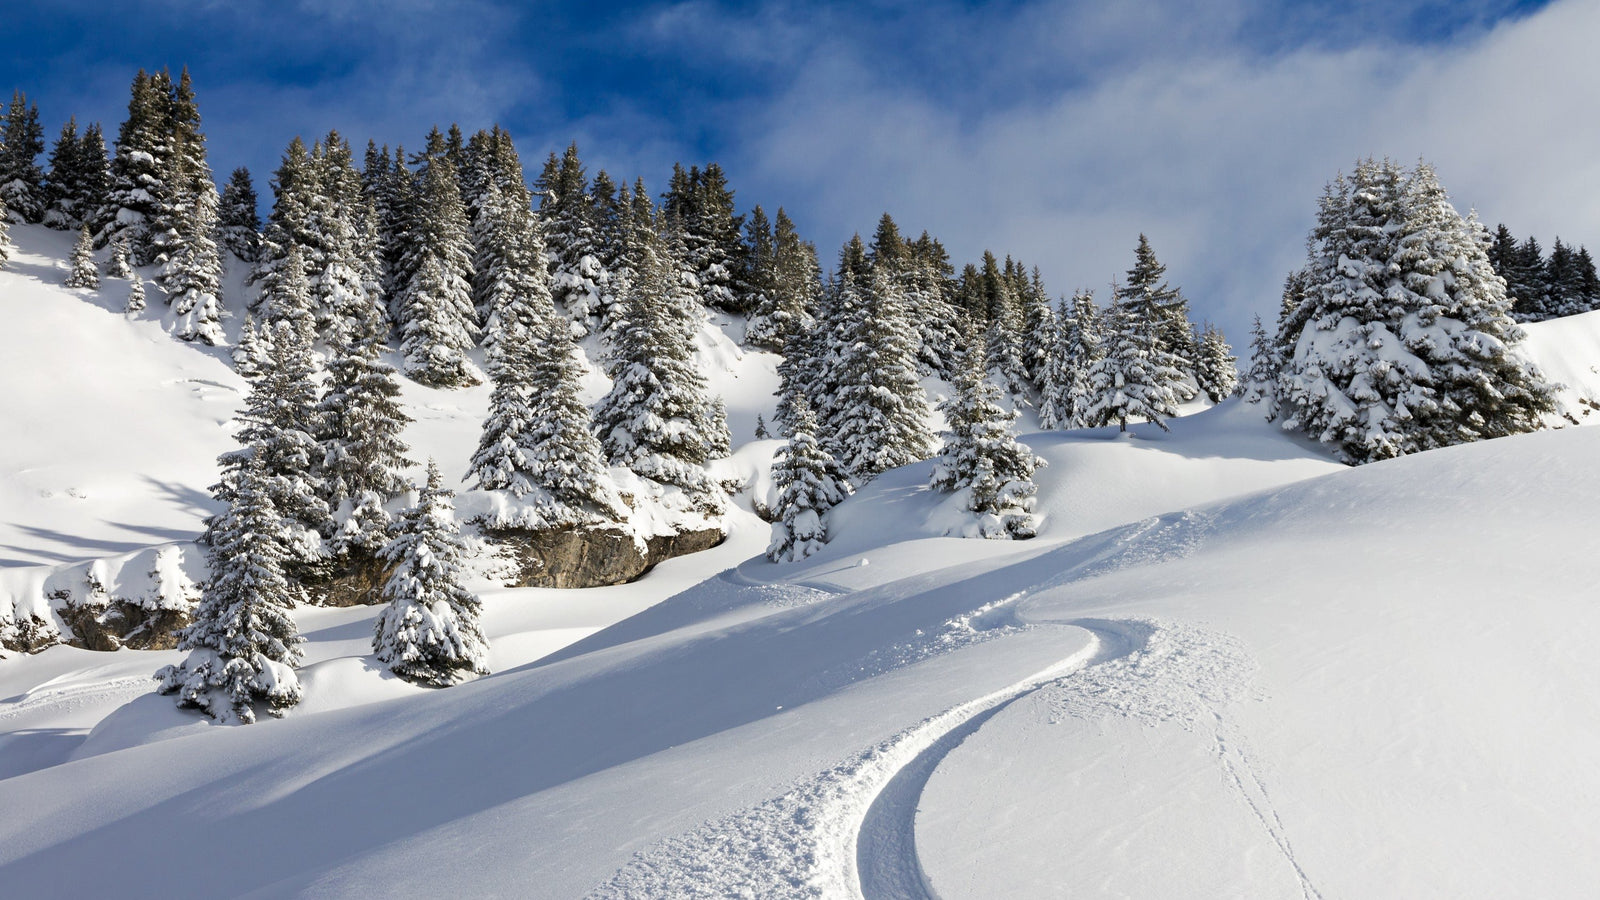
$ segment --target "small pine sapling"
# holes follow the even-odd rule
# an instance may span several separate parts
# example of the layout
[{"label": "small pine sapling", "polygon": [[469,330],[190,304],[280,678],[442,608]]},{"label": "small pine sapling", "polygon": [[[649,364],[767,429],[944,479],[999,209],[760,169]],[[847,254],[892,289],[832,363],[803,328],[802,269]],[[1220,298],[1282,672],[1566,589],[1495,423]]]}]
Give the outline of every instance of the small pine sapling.
[{"label": "small pine sapling", "polygon": [[92,238],[86,225],[80,229],[79,236],[71,255],[71,271],[63,284],[68,287],[77,288],[98,289],[100,281],[98,270],[93,259]]},{"label": "small pine sapling", "polygon": [[130,261],[130,254],[127,239],[124,234],[111,243],[111,252],[106,266],[105,275],[110,278],[133,278],[133,273]]},{"label": "small pine sapling", "polygon": [[125,312],[131,314],[143,311],[146,307],[146,300],[143,279],[135,277],[131,281],[129,294],[125,308]]}]

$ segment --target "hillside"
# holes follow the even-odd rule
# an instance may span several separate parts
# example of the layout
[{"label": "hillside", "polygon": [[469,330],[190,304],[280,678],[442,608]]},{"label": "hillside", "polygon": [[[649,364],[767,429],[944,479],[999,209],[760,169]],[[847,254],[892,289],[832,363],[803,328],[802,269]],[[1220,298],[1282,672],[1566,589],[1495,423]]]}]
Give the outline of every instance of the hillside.
[{"label": "hillside", "polygon": [[[1591,602],[1600,430],[1577,426],[1348,469],[1235,400],[1173,421],[1170,434],[1148,427],[1027,435],[1040,457],[1041,536],[1025,544],[946,538],[954,514],[926,485],[928,462],[890,471],[838,509],[835,541],[802,564],[766,563],[767,527],[753,513],[776,442],[752,441],[756,413],[770,415],[776,357],[739,351],[716,321],[701,330],[700,355],[730,412],[736,454],[724,467],[748,483],[723,546],[662,564],[635,585],[568,591],[499,588],[487,568],[480,579],[493,674],[442,692],[413,687],[388,675],[369,652],[374,608],[297,610],[307,643],[304,702],[285,720],[219,728],[153,694],[148,676],[176,651],[95,653],[63,645],[0,662],[0,882],[19,895],[316,896],[932,896],[1583,896],[1600,872],[1591,849],[1600,837],[1600,702],[1590,644],[1600,619]],[[158,310],[125,319],[116,281],[96,293],[59,289],[69,237],[17,226],[18,252],[0,276],[0,419],[14,435],[0,450],[0,613],[27,606],[49,614],[46,585],[80,582],[94,559],[139,576],[156,547],[197,534],[244,386],[220,352],[171,340]],[[488,388],[440,392],[405,383],[414,453],[458,475],[476,441]],[[1600,312],[1529,326],[1528,353],[1566,386],[1562,409],[1579,421],[1600,394]]]}]

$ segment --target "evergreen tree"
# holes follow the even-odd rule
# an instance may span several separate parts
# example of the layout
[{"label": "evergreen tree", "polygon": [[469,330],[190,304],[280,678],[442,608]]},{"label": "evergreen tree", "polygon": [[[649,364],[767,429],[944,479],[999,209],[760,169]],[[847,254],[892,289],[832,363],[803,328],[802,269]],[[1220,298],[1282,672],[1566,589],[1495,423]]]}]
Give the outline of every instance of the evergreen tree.
[{"label": "evergreen tree", "polygon": [[128,244],[126,238],[120,238],[111,244],[111,251],[105,269],[105,276],[113,278],[134,278],[134,273],[130,262]]},{"label": "evergreen tree", "polygon": [[48,180],[46,186],[47,207],[42,219],[45,226],[58,230],[68,230],[84,225],[78,206],[76,178],[80,155],[80,141],[75,117],[71,117],[63,128],[50,154]]},{"label": "evergreen tree", "polygon": [[180,186],[178,194],[184,199],[177,206],[163,265],[157,278],[175,317],[174,335],[186,341],[199,340],[212,347],[226,342],[220,322],[222,265],[217,246],[213,238],[217,220],[217,195],[207,173],[194,171]]},{"label": "evergreen tree", "polygon": [[372,558],[385,544],[390,520],[383,504],[410,489],[402,470],[411,465],[401,433],[412,420],[401,410],[395,370],[381,359],[385,326],[379,309],[374,303],[352,324],[347,342],[334,347],[315,420],[321,453],[316,472],[321,498],[331,512],[330,552],[337,559],[357,555]]},{"label": "evergreen tree", "polygon": [[1112,307],[1107,323],[1104,356],[1091,365],[1087,374],[1091,399],[1083,414],[1084,424],[1089,427],[1101,427],[1115,422],[1124,433],[1129,419],[1142,418],[1169,431],[1164,419],[1177,414],[1178,385],[1185,379],[1176,359],[1157,335],[1161,323],[1152,320],[1124,293],[1113,288],[1113,295],[1120,298]]},{"label": "evergreen tree", "polygon": [[10,237],[10,220],[6,218],[7,212],[3,198],[0,198],[0,268],[3,268],[16,248]]},{"label": "evergreen tree", "polygon": [[629,215],[631,274],[621,286],[623,324],[613,335],[612,388],[596,407],[594,418],[603,449],[612,464],[626,466],[646,478],[704,493],[710,486],[701,466],[725,450],[729,442],[726,421],[706,391],[706,381],[693,356],[694,298],[679,274],[666,240],[648,216],[648,197],[635,193],[634,200],[643,207]]},{"label": "evergreen tree", "polygon": [[1045,368],[1045,379],[1039,410],[1041,427],[1048,429],[1066,429],[1082,426],[1091,399],[1088,376],[1091,366],[1102,357],[1100,314],[1091,292],[1078,291],[1069,303],[1064,300],[1057,315],[1056,340]]},{"label": "evergreen tree", "polygon": [[505,190],[491,181],[484,194],[479,222],[489,224],[480,247],[480,282],[490,307],[485,359],[494,388],[480,443],[468,473],[483,490],[504,490],[532,505],[533,522],[517,522],[518,527],[562,527],[619,519],[624,511],[606,472],[589,413],[578,394],[582,369],[567,321],[556,312],[548,290],[543,247],[524,190]]},{"label": "evergreen tree", "polygon": [[3,197],[0,197],[0,268],[4,267],[5,263],[9,261],[10,255],[14,248],[9,232],[10,224]]},{"label": "evergreen tree", "polygon": [[[161,123],[167,153],[160,174],[165,189],[145,223],[147,261],[165,264],[178,253],[215,253],[213,233],[216,223],[217,196],[205,149],[205,137],[200,131],[200,117],[188,70],[184,67],[177,83],[163,96]],[[184,246],[194,239],[195,205],[203,203],[208,208],[198,214],[205,217],[204,235],[213,246],[208,250]],[[134,244],[136,259],[140,249]]]},{"label": "evergreen tree", "polygon": [[1260,319],[1257,315],[1253,323],[1250,366],[1242,380],[1241,395],[1246,402],[1254,404],[1265,404],[1265,410],[1268,421],[1274,420],[1278,414],[1278,406],[1276,394],[1276,383],[1283,365],[1276,343],[1267,333]]},{"label": "evergreen tree", "polygon": [[883,272],[868,270],[857,274],[849,265],[858,237],[846,249],[832,303],[830,327],[821,368],[827,374],[819,415],[826,444],[849,474],[866,481],[889,469],[927,458],[934,450],[927,422],[927,402],[917,371],[915,331],[907,319],[903,294]]},{"label": "evergreen tree", "polygon": [[[230,503],[239,472],[250,466],[257,467],[265,490],[279,519],[284,564],[289,575],[296,580],[315,580],[327,561],[322,539],[329,531],[330,513],[315,468],[324,455],[317,439],[320,428],[314,358],[307,338],[291,318],[262,326],[268,340],[257,339],[253,350],[262,362],[238,417],[244,425],[236,436],[242,447],[221,456],[225,477],[215,490],[219,500]],[[204,541],[214,544],[218,521],[211,520]]]},{"label": "evergreen tree", "polygon": [[409,256],[402,267],[413,274],[398,296],[400,334],[406,374],[420,383],[448,388],[476,384],[481,380],[466,354],[474,345],[479,332],[472,295],[473,253],[470,232],[453,167],[444,154],[428,155],[417,197],[416,209],[407,238]]},{"label": "evergreen tree", "polygon": [[241,329],[239,340],[231,355],[236,370],[243,378],[252,379],[259,377],[271,364],[271,348],[267,333],[270,329],[259,329],[254,315],[248,313]]},{"label": "evergreen tree", "polygon": [[0,126],[0,195],[14,221],[36,223],[43,219],[48,203],[48,195],[44,185],[44,175],[35,160],[45,150],[37,106],[28,102],[24,93],[16,89]]},{"label": "evergreen tree", "polygon": [[147,305],[144,286],[142,278],[134,277],[131,280],[129,294],[125,307],[125,313],[131,314],[143,311]]},{"label": "evergreen tree", "polygon": [[[1140,234],[1134,267],[1127,271],[1128,282],[1118,295],[1118,299],[1132,305],[1132,314],[1148,319],[1156,326],[1156,337],[1161,350],[1175,357],[1177,366],[1184,375],[1194,379],[1198,351],[1195,341],[1193,327],[1188,318],[1188,303],[1179,289],[1168,286],[1165,281],[1165,266],[1158,261],[1145,235]],[[1196,392],[1189,384],[1179,385],[1178,394],[1180,400],[1192,399]]]},{"label": "evergreen tree", "polygon": [[1017,405],[1028,405],[1028,393],[1031,382],[1023,356],[1021,311],[1010,270],[1015,266],[1008,256],[1004,272],[993,253],[986,251],[983,258],[982,289],[985,299],[985,356],[991,373]]},{"label": "evergreen tree", "polygon": [[1551,405],[1550,390],[1534,368],[1510,351],[1523,335],[1509,318],[1511,303],[1487,256],[1493,241],[1475,219],[1463,220],[1449,203],[1431,168],[1422,163],[1409,175],[1394,163],[1367,160],[1358,165],[1353,178],[1330,189],[1309,245],[1301,319],[1306,322],[1285,359],[1278,390],[1286,427],[1298,428],[1332,446],[1341,457],[1354,464],[1536,428]]},{"label": "evergreen tree", "polygon": [[272,478],[264,469],[262,457],[248,453],[225,456],[227,490],[216,492],[227,508],[211,525],[208,554],[211,572],[191,624],[182,633],[178,649],[190,651],[183,662],[158,671],[161,694],[176,693],[179,707],[198,708],[223,722],[255,722],[255,704],[265,701],[271,714],[280,716],[299,701],[302,690],[293,667],[300,661],[302,639],[290,612],[305,595],[285,573],[285,565],[292,555],[282,528],[281,514],[272,501]]},{"label": "evergreen tree", "polygon": [[426,485],[415,504],[399,521],[395,538],[384,547],[381,555],[394,567],[382,593],[388,604],[377,618],[373,643],[377,658],[403,679],[427,686],[446,687],[487,671],[488,644],[479,623],[481,605],[477,597],[462,586],[464,549],[454,514],[451,491],[443,488],[437,466],[430,460]]},{"label": "evergreen tree", "polygon": [[170,78],[163,72],[150,75],[140,69],[133,81],[127,119],[121,125],[116,143],[116,153],[110,164],[110,180],[105,203],[97,212],[91,226],[95,233],[95,246],[103,246],[126,234],[135,262],[141,265],[149,264],[153,258],[146,235],[148,221],[167,196],[166,178],[171,158],[171,148],[165,120]]},{"label": "evergreen tree", "polygon": [[918,361],[922,371],[944,378],[953,378],[965,340],[957,310],[952,301],[954,280],[947,252],[941,244],[925,231],[917,240],[909,244],[911,255],[911,271],[906,296],[909,314],[919,333]]},{"label": "evergreen tree", "polygon": [[257,207],[258,199],[248,168],[240,167],[233,171],[221,194],[217,238],[220,246],[245,263],[253,263],[258,259],[261,239],[261,225]]},{"label": "evergreen tree", "polygon": [[86,226],[80,229],[80,234],[71,255],[71,270],[63,285],[72,288],[98,289],[100,281],[98,270],[93,258],[92,240]]},{"label": "evergreen tree", "polygon": [[1021,292],[1022,320],[1022,336],[1021,347],[1024,366],[1035,389],[1042,390],[1046,377],[1046,370],[1058,329],[1055,314],[1045,290],[1039,268],[1032,269],[1031,277]]},{"label": "evergreen tree", "polygon": [[1199,388],[1213,403],[1218,403],[1235,393],[1239,385],[1236,360],[1222,333],[1208,322],[1204,324],[1198,346],[1195,375]]},{"label": "evergreen tree", "polygon": [[817,421],[802,396],[795,403],[793,432],[787,444],[779,449],[772,470],[774,486],[778,492],[772,540],[766,552],[768,559],[774,562],[797,561],[820,551],[829,538],[830,510],[850,494],[850,483],[837,462],[821,445],[816,437]]},{"label": "evergreen tree", "polygon": [[1017,440],[1014,425],[1018,413],[1002,408],[1000,389],[988,379],[981,345],[974,334],[966,360],[956,378],[956,393],[942,405],[950,428],[930,479],[930,487],[948,493],[963,492],[962,507],[978,516],[977,535],[990,539],[1029,538],[1036,534],[1037,522],[1032,513],[1036,488],[1032,480],[1033,472],[1045,462]]},{"label": "evergreen tree", "polygon": [[797,335],[813,327],[813,315],[821,293],[820,269],[814,245],[801,239],[785,210],[779,207],[774,222],[769,256],[762,244],[753,238],[748,266],[771,266],[752,280],[752,289],[758,298],[747,332],[747,343],[786,354],[790,343]]},{"label": "evergreen tree", "polygon": [[540,216],[543,223],[552,296],[586,334],[590,328],[589,318],[602,314],[607,277],[600,267],[601,253],[593,201],[588,189],[588,178],[575,143],[569,146],[560,159],[551,154],[536,188],[541,197]]}]

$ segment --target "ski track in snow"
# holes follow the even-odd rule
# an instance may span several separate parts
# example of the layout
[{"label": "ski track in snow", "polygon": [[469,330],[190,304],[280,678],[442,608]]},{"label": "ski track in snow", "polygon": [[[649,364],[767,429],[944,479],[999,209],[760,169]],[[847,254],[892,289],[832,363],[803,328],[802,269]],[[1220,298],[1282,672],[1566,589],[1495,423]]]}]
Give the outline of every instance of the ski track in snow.
[{"label": "ski track in snow", "polygon": [[156,686],[153,676],[143,675],[120,678],[104,681],[55,687],[43,686],[27,693],[19,700],[0,706],[0,721],[12,719],[48,707],[72,708],[86,704],[115,700],[126,700],[154,690]]},{"label": "ski track in snow", "polygon": [[[942,760],[1000,710],[1026,696],[1040,692],[1054,715],[1082,718],[1127,717],[1151,726],[1171,721],[1189,729],[1206,727],[1215,739],[1215,753],[1229,781],[1295,873],[1306,900],[1322,898],[1296,858],[1285,825],[1273,807],[1267,785],[1246,744],[1221,715],[1221,706],[1246,694],[1256,664],[1234,636],[1167,621],[1083,619],[1067,623],[1090,631],[1094,640],[1079,652],[1010,686],[949,709],[816,776],[782,796],[665,841],[641,853],[588,896],[600,900],[660,897],[822,898],[932,900],[936,897],[918,859],[914,836],[915,814],[926,783]],[[986,618],[1016,603],[1018,594],[949,624]]]}]

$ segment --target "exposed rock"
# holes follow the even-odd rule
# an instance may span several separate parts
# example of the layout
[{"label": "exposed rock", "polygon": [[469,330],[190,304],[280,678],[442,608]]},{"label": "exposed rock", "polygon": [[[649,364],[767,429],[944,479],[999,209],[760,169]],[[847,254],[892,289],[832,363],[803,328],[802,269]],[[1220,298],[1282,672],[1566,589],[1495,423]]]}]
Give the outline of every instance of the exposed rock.
[{"label": "exposed rock", "polygon": [[116,598],[103,605],[67,603],[59,612],[73,632],[72,645],[95,651],[113,651],[124,647],[141,650],[158,650],[173,649],[178,645],[179,632],[190,623],[189,611],[177,609],[150,609],[137,602]]},{"label": "exposed rock", "polygon": [[514,580],[510,586],[530,587],[578,588],[622,584],[636,580],[661,561],[716,546],[727,536],[719,527],[653,537],[643,542],[620,528],[598,527],[582,529],[560,529],[537,532],[513,529],[486,529],[486,535],[504,548],[514,564]]},{"label": "exposed rock", "polygon": [[0,650],[17,651],[33,654],[60,642],[60,635],[53,623],[34,614],[29,614],[26,618],[0,621]]},{"label": "exposed rock", "polygon": [[331,607],[347,607],[359,605],[373,605],[382,603],[382,590],[392,572],[392,566],[380,558],[363,554],[352,554],[324,579],[307,585],[316,603]]}]

